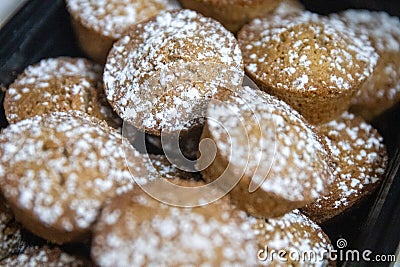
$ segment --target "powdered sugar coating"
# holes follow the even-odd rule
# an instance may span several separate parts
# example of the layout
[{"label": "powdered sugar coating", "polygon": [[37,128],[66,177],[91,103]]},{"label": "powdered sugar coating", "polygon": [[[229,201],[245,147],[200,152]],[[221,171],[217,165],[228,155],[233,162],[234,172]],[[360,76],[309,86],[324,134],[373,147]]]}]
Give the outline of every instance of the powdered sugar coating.
[{"label": "powdered sugar coating", "polygon": [[[286,251],[288,253],[284,256],[289,261],[280,261],[275,254],[275,260],[270,257],[264,261],[260,261],[261,265],[266,266],[280,266],[286,266],[289,264],[293,264],[296,266],[321,266],[329,262],[328,260],[322,256],[334,248],[333,247],[329,239],[318,225],[296,209],[280,218],[274,219],[253,219],[254,221],[253,226],[256,232],[259,249],[265,249],[267,245],[270,253],[273,250],[277,251],[282,250]],[[317,257],[305,260],[300,258],[303,252],[312,252],[316,253]],[[299,256],[300,260],[296,261],[288,256]]]},{"label": "powdered sugar coating", "polygon": [[172,130],[185,128],[186,121],[180,118],[182,113],[187,113],[189,117],[193,112],[197,110],[200,103],[215,94],[218,90],[217,85],[226,84],[230,87],[240,85],[244,76],[241,54],[238,44],[234,36],[215,21],[190,10],[184,10],[173,12],[163,12],[148,22],[137,24],[128,35],[123,37],[115,44],[109,55],[104,74],[104,80],[107,98],[116,111],[124,120],[141,129],[159,135],[161,130]]},{"label": "powdered sugar coating", "polygon": [[36,247],[30,247],[20,254],[9,257],[0,262],[0,265],[5,266],[35,266],[58,267],[62,267],[66,266],[75,267],[81,267],[88,266],[89,263],[90,262],[75,256],[66,253],[62,251],[58,248],[51,248],[46,246],[42,247],[34,246]]},{"label": "powdered sugar coating", "polygon": [[315,218],[316,222],[322,222],[337,215],[357,203],[367,195],[372,193],[378,186],[384,175],[388,160],[383,139],[379,134],[372,126],[353,114],[346,112],[339,119],[325,124],[318,127],[319,131],[325,138],[331,152],[334,170],[333,172],[335,179],[330,189],[329,194],[320,198],[314,203],[307,206],[303,209],[311,218]]},{"label": "powdered sugar coating", "polygon": [[67,0],[67,5],[71,14],[86,27],[95,30],[103,35],[117,39],[121,37],[126,30],[133,25],[143,20],[145,20],[155,15],[163,10],[171,10],[180,8],[179,3],[175,0],[94,0]]},{"label": "powdered sugar coating", "polygon": [[180,169],[175,165],[169,162],[168,158],[164,155],[155,155],[149,154],[149,157],[153,166],[155,170],[161,177],[172,180],[176,179],[201,180],[201,177],[199,173],[195,172],[187,172]]},{"label": "powdered sugar coating", "polygon": [[102,78],[102,67],[86,59],[82,58],[59,57],[44,59],[38,63],[27,67],[21,75],[11,84],[6,93],[5,102],[5,109],[7,120],[12,123],[38,115],[58,111],[79,110],[101,119],[105,119],[112,127],[118,127],[121,122],[118,117],[113,112],[106,100],[103,90]]},{"label": "powdered sugar coating", "polygon": [[[151,163],[142,156],[117,132],[100,121],[79,112],[64,113],[60,112],[47,115],[42,117],[38,116],[18,122],[4,129],[0,137],[0,155],[1,161],[0,170],[2,174],[0,179],[2,190],[9,203],[21,213],[28,214],[39,224],[45,227],[51,226],[53,234],[56,230],[64,232],[62,239],[78,231],[84,233],[88,231],[95,220],[104,201],[108,198],[127,191],[133,188],[133,174],[142,179],[146,179]],[[33,231],[34,223],[24,226]],[[63,243],[54,236],[56,242]],[[43,236],[48,240],[54,237]],[[131,175],[130,170],[135,172]]]},{"label": "powdered sugar coating", "polygon": [[299,0],[282,0],[276,9],[273,10],[272,15],[275,16],[283,17],[295,15],[299,15],[303,12],[305,8]]},{"label": "powdered sugar coating", "polygon": [[238,35],[244,58],[246,71],[257,79],[261,80],[269,86],[284,90],[316,91],[321,90],[327,94],[331,94],[356,87],[369,77],[372,72],[378,57],[373,48],[365,37],[358,37],[340,21],[326,18],[309,12],[305,12],[298,16],[290,17],[275,16],[262,19],[256,19],[242,29]]},{"label": "powdered sugar coating", "polygon": [[385,52],[400,52],[400,21],[398,17],[391,16],[387,13],[382,11],[381,12],[365,10],[347,10],[339,14],[333,14],[332,17],[343,20],[346,24],[359,34],[363,34],[369,36],[371,41],[378,53]]},{"label": "powdered sugar coating", "polygon": [[114,204],[108,205],[103,211],[95,231],[92,249],[92,256],[100,266],[113,266],[117,265],[126,266],[230,266],[234,265],[243,266],[254,266],[256,262],[256,250],[253,231],[245,213],[237,210],[230,206],[226,198],[210,205],[190,209],[173,207],[158,202],[143,193],[135,192],[130,199],[116,199]]},{"label": "powdered sugar coating", "polygon": [[368,120],[388,109],[400,101],[400,21],[398,17],[393,17],[384,12],[378,12],[363,10],[348,10],[336,15],[332,15],[343,20],[348,26],[359,34],[363,34],[367,35],[380,56],[375,70],[372,76],[363,86],[360,90],[358,95],[353,100],[353,108],[354,112],[358,113]]},{"label": "powdered sugar coating", "polygon": [[9,256],[13,254],[17,254],[24,249],[26,245],[22,238],[21,227],[16,221],[10,209],[1,196],[0,198],[0,260]]},{"label": "powdered sugar coating", "polygon": [[[207,126],[214,140],[221,155],[239,170],[246,170],[246,174],[257,183],[262,182],[260,190],[290,201],[309,201],[318,197],[324,192],[333,178],[327,162],[328,155],[319,138],[308,124],[304,121],[303,117],[285,103],[261,91],[245,87],[243,89],[234,94],[226,100],[224,105],[211,103],[207,114],[208,118],[214,118],[218,123],[208,120]],[[264,155],[269,155],[273,157],[273,162],[269,171],[269,158]],[[273,155],[269,154],[275,149],[276,153]],[[245,128],[238,127],[243,124]]]}]

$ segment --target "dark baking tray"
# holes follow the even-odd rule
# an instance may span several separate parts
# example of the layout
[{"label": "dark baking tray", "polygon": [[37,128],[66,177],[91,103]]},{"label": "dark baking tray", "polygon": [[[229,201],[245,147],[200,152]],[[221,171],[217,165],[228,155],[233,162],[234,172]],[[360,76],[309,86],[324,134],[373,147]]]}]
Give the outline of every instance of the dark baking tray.
[{"label": "dark baking tray", "polygon": [[[348,244],[348,248],[361,250],[368,249],[378,254],[394,254],[399,245],[400,235],[400,172],[399,168],[400,162],[400,104],[378,118],[373,123],[384,137],[390,156],[390,166],[380,190],[367,201],[348,212],[340,216],[328,224],[322,226],[329,235],[334,245],[339,238],[345,238]],[[27,2],[19,12],[0,30],[0,87],[5,89],[25,67],[44,58],[64,55],[71,56],[83,56],[76,44],[70,24],[69,17],[63,0],[32,0]],[[322,14],[326,14],[349,8],[363,8],[373,10],[384,10],[392,15],[400,16],[400,4],[399,0],[385,1],[364,1],[360,0],[346,1],[307,1],[302,1],[308,9]],[[339,265],[351,266],[355,265],[360,266],[366,265],[377,266],[377,262],[366,263],[362,262],[339,262]],[[3,106],[0,104],[0,128],[5,128],[7,124],[4,114]],[[0,98],[2,104],[5,91],[1,91]],[[389,263],[380,263],[380,265],[388,267]]]}]

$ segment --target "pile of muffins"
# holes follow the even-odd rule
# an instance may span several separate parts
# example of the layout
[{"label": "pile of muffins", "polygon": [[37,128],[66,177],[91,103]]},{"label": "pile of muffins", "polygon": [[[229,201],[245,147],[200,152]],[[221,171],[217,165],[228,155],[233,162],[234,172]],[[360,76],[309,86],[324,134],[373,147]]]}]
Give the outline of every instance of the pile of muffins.
[{"label": "pile of muffins", "polygon": [[[0,229],[0,265],[15,266],[199,266],[317,266],[336,265],[327,254],[333,247],[328,237],[319,226],[362,202],[378,188],[385,174],[388,158],[382,137],[368,122],[400,101],[400,20],[383,12],[350,10],[328,16],[322,16],[305,10],[301,3],[294,0],[183,0],[179,3],[173,0],[66,0],[78,44],[90,59],[64,57],[44,59],[26,69],[7,89],[4,104],[8,125],[0,134]],[[161,180],[179,190],[169,192],[158,188]],[[273,257],[267,251],[285,250],[286,254]],[[76,253],[71,247],[87,248],[88,253]],[[320,257],[306,258],[300,256],[311,251]],[[191,194],[189,189],[201,188],[202,195]],[[40,241],[30,242],[25,236],[32,234]],[[162,201],[166,195],[176,202]],[[197,197],[197,205],[187,205]]]}]

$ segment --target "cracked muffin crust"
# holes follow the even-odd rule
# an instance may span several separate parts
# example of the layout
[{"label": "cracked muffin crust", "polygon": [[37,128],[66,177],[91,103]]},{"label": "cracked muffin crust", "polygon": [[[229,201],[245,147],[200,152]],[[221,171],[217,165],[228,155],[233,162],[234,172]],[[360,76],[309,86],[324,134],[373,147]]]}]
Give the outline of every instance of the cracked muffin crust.
[{"label": "cracked muffin crust", "polygon": [[133,175],[145,180],[148,178],[148,168],[150,163],[133,148],[121,135],[101,121],[83,113],[74,111],[69,113],[57,112],[24,120],[10,126],[2,131],[0,138],[0,156],[2,164],[0,166],[0,183],[1,189],[17,220],[27,229],[39,236],[54,243],[79,242],[87,238],[105,200],[133,188],[134,184]]},{"label": "cracked muffin crust", "polygon": [[334,181],[330,187],[329,194],[323,196],[319,198],[313,203],[309,204],[301,209],[305,214],[318,223],[323,223],[349,209],[363,200],[377,189],[383,178],[387,164],[388,159],[386,150],[383,139],[377,131],[360,117],[350,113],[346,112],[339,118],[326,124],[320,125],[317,129],[321,136],[325,139],[331,153],[333,168]]},{"label": "cracked muffin crust", "polygon": [[349,28],[353,29],[356,33],[366,35],[369,39],[379,55],[377,65],[372,75],[361,88],[357,95],[352,99],[351,111],[362,116],[369,121],[378,116],[395,105],[400,102],[400,22],[399,18],[391,16],[384,12],[378,12],[363,10],[347,10],[339,14],[333,16],[344,21]]},{"label": "cracked muffin crust", "polygon": [[113,112],[104,95],[102,80],[102,67],[86,59],[82,58],[59,57],[41,60],[39,63],[29,66],[24,71],[8,88],[4,101],[5,114],[9,123],[14,123],[18,121],[38,115],[59,111],[79,110],[88,114],[107,121],[111,126],[116,128],[120,126],[121,122],[118,116]]},{"label": "cracked muffin crust", "polygon": [[[232,189],[229,194],[234,204],[248,213],[257,217],[278,217],[292,210],[312,202],[325,193],[333,178],[328,162],[329,158],[325,147],[321,142],[320,138],[302,116],[284,102],[259,90],[255,90],[245,87],[235,94],[228,96],[224,102],[215,103],[211,102],[207,111],[207,122],[203,130],[202,139],[210,139],[216,144],[217,150],[215,157],[209,166],[203,169],[201,173],[206,182],[215,182],[227,192]],[[206,164],[199,162],[199,167]],[[259,185],[252,189],[252,184]]]},{"label": "cracked muffin crust", "polygon": [[211,17],[219,21],[229,30],[235,34],[244,24],[257,17],[262,17],[266,15],[277,7],[282,0],[179,0],[182,6],[182,7],[194,10],[208,17]]},{"label": "cracked muffin crust", "polygon": [[349,108],[351,100],[363,84],[372,73],[377,61],[378,57],[370,43],[365,36],[358,36],[350,30],[339,20],[329,19],[310,12],[305,12],[298,16],[291,16],[284,18],[277,16],[254,20],[242,28],[238,35],[239,42],[242,49],[246,72],[257,84],[263,90],[285,101],[298,111],[312,124],[317,124],[329,121],[339,116]]},{"label": "cracked muffin crust", "polygon": [[92,247],[92,258],[100,266],[174,266],[191,265],[228,266],[235,265],[254,266],[256,262],[256,248],[250,222],[245,213],[231,206],[228,198],[224,198],[205,206],[190,208],[175,207],[164,204],[150,197],[136,187],[133,192],[114,199],[104,208],[95,229]]},{"label": "cracked muffin crust", "polygon": [[107,55],[113,44],[117,40],[122,37],[124,32],[129,30],[129,28],[135,24],[148,19],[164,10],[180,9],[179,3],[175,0],[106,0],[102,1],[94,0],[66,0],[68,10],[71,15],[72,23],[81,49],[91,58],[97,62],[102,64],[106,61]]}]

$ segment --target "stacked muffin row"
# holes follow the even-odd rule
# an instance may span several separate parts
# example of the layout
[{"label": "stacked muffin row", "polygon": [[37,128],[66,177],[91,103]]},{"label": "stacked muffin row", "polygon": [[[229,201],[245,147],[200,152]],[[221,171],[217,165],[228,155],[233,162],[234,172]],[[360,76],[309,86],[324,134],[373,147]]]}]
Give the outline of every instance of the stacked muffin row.
[{"label": "stacked muffin row", "polygon": [[[351,111],[361,115],[369,121],[395,105],[399,102],[399,79],[400,75],[399,66],[399,44],[400,40],[399,19],[391,16],[384,12],[373,12],[365,10],[350,10],[337,14],[330,15],[331,24],[340,31],[341,37],[333,37],[340,40],[331,41],[329,45],[347,45],[335,43],[347,38],[347,29],[359,36],[367,37],[379,55],[379,59],[371,79],[364,83],[354,98],[354,90],[349,90],[347,99],[352,99]],[[132,26],[139,22],[144,21],[161,11],[179,9],[179,3],[173,0],[131,1],[110,0],[101,2],[84,0],[68,0],[67,4],[79,44],[89,57],[98,62],[104,64],[113,43],[130,31]],[[269,35],[260,36],[260,31],[280,27],[293,26],[294,18],[300,19],[295,24],[305,20],[321,25],[326,23],[327,18],[304,12],[304,8],[298,0],[271,0],[267,1],[251,0],[226,0],[222,1],[204,0],[181,0],[180,3],[183,8],[193,9],[207,17],[211,17],[219,21],[229,30],[238,36],[242,43],[262,41],[253,39],[249,35],[264,38]],[[265,56],[256,55],[242,44],[247,74],[255,79],[254,59],[261,60]],[[330,83],[341,83],[342,76],[336,74],[333,78],[327,77]],[[258,86],[262,87],[269,86],[269,92],[278,91],[265,80]],[[351,87],[360,87],[357,83],[362,83],[363,78],[359,77],[351,81]],[[288,78],[295,75],[290,75],[289,68],[284,75],[280,72],[276,75]],[[272,45],[270,48],[275,56],[279,56]],[[283,48],[279,53],[287,53],[289,48]],[[329,87],[329,84],[318,85],[318,78],[314,85]],[[323,66],[329,68],[335,73],[334,66]],[[268,50],[264,47],[260,52],[265,54]],[[331,91],[330,94],[339,94],[344,93]],[[279,80],[271,81],[271,83],[279,83]],[[275,60],[272,56],[266,60]],[[265,69],[260,72],[272,71]],[[332,90],[339,85],[333,85]],[[336,111],[347,109],[343,107]],[[292,99],[293,104],[297,99]],[[310,94],[308,98],[314,96]]]},{"label": "stacked muffin row", "polygon": [[[63,58],[45,60],[28,68],[8,89],[5,101],[6,116],[11,124],[0,136],[1,176],[1,189],[17,221],[33,233],[53,243],[82,242],[91,246],[91,258],[99,266],[233,264],[245,265],[286,264],[277,259],[273,262],[258,260],[257,256],[265,248],[304,251],[312,250],[322,254],[332,248],[329,240],[318,225],[299,212],[298,207],[316,222],[324,222],[346,210],[374,191],[383,177],[387,159],[382,139],[375,129],[362,119],[346,111],[364,83],[382,75],[376,65],[382,64],[382,52],[371,45],[364,33],[350,30],[335,16],[329,18],[303,11],[296,2],[285,2],[273,12],[251,22],[238,33],[238,40],[216,21],[189,10],[169,11],[122,29],[117,24],[129,13],[146,14],[148,6],[130,6],[120,9],[111,26],[95,22],[114,15],[112,5],[125,6],[109,0],[107,8],[95,6],[91,1],[71,1],[67,2],[74,21],[84,6],[96,7],[97,12],[86,8],[80,27],[106,27],[108,32],[118,33],[111,42],[117,39],[108,55],[104,68],[86,60]],[[180,208],[161,203],[143,192],[165,179],[177,186],[199,188],[211,184],[210,189],[229,194],[210,204],[199,201],[200,207]],[[166,156],[151,157],[132,146],[140,137],[140,132],[147,132],[155,142],[161,141]],[[185,172],[171,165],[166,159],[195,165],[202,175]],[[29,252],[22,240],[17,250],[5,252],[4,256],[24,251],[43,255],[49,249],[45,247],[36,248],[36,253]],[[307,264],[320,265],[330,259],[320,257],[317,262],[302,262],[287,258],[296,265]],[[172,197],[184,204],[196,196],[183,193]],[[191,160],[179,158],[178,146],[184,146]],[[245,71],[263,91],[247,81],[243,82]],[[21,238],[15,234],[4,237],[18,243]],[[152,10],[160,10],[161,1],[150,5]],[[362,11],[364,15],[376,17],[380,14]],[[16,255],[6,260],[19,260]],[[205,1],[207,5],[214,5],[214,1]],[[123,127],[118,116],[125,120]],[[215,146],[207,145],[210,139]]]}]

